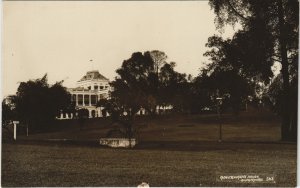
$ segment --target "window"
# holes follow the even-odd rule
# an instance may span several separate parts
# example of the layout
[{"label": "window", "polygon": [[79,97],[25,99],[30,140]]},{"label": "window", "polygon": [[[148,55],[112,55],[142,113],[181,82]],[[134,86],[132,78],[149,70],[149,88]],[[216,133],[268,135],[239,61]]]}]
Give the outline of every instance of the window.
[{"label": "window", "polygon": [[84,98],[84,102],[86,106],[89,105],[89,95],[85,95]]},{"label": "window", "polygon": [[71,101],[75,103],[76,101],[76,95],[72,95],[72,97]]},{"label": "window", "polygon": [[78,105],[83,105],[83,95],[78,95]]},{"label": "window", "polygon": [[97,97],[96,95],[91,95],[91,104],[94,105],[96,104],[97,100],[96,96]]},{"label": "window", "polygon": [[97,84],[96,86],[95,84],[94,89],[97,90],[98,88]]}]

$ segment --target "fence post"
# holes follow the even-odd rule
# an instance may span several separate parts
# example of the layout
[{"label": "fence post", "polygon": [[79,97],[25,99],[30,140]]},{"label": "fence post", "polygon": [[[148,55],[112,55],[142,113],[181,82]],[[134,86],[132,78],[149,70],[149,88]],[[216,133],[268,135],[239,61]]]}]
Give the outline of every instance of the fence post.
[{"label": "fence post", "polygon": [[13,121],[14,127],[14,140],[16,141],[17,125],[19,122],[20,121]]}]

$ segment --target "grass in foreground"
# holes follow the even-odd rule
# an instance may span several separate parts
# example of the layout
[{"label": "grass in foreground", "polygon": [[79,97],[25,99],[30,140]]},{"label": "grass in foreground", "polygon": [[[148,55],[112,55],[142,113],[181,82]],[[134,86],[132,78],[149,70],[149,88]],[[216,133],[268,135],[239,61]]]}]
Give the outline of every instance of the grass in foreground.
[{"label": "grass in foreground", "polygon": [[[288,186],[292,187],[296,186],[296,145],[290,144],[253,144],[249,149],[247,144],[237,143],[227,143],[217,150],[189,151],[172,151],[136,149],[132,150],[118,149],[109,149],[93,147],[72,146],[58,145],[43,145],[3,144],[2,151],[2,186],[114,186],[136,186],[144,181],[150,183],[150,186],[263,186]],[[276,174],[276,184],[229,184],[221,183],[216,181],[216,174],[226,174],[231,173],[243,174],[247,173],[262,174]],[[212,143],[211,148],[215,148],[214,144],[220,143]],[[272,145],[269,150],[267,145]],[[237,145],[241,147],[234,147]]]},{"label": "grass in foreground", "polygon": [[[132,150],[120,149],[112,149],[96,147],[67,145],[62,144],[58,145],[45,143],[39,145],[24,140],[62,139],[87,140],[95,141],[104,136],[111,127],[108,119],[91,120],[84,128],[84,130],[80,130],[76,121],[62,121],[55,126],[59,129],[53,132],[38,134],[30,134],[29,137],[23,136],[18,136],[18,142],[14,144],[3,144],[2,151],[2,186],[131,186],[135,187],[142,182],[148,182],[152,186],[257,186],[296,186],[296,144],[290,144],[280,143],[280,121],[271,112],[257,111],[243,113],[236,119],[229,115],[224,115],[222,120],[223,126],[223,137],[225,142],[217,143],[219,122],[215,115],[181,115],[163,116],[152,119],[141,117],[137,119],[137,124],[141,125],[139,141],[142,143]],[[242,174],[246,173],[259,174],[274,174],[276,184],[235,184],[216,182],[217,175]]]}]

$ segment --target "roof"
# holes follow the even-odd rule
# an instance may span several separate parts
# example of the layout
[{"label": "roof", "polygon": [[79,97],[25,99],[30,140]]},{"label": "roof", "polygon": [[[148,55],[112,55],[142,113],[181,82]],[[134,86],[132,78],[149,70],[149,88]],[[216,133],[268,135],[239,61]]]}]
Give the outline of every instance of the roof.
[{"label": "roof", "polygon": [[88,71],[85,76],[82,77],[79,81],[94,80],[104,80],[108,81],[109,80],[98,72],[100,71],[95,70],[93,71]]}]

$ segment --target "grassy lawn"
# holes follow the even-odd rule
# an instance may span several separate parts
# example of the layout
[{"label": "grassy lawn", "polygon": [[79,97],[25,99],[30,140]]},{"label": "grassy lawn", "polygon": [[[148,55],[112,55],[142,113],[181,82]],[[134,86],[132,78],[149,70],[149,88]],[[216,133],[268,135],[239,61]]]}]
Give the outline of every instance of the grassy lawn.
[{"label": "grassy lawn", "polygon": [[[158,141],[216,141],[219,137],[219,120],[215,114],[208,115],[172,115],[153,118],[143,117],[138,117],[135,124],[140,128],[139,133],[139,139],[141,142]],[[269,112],[257,110],[254,110],[250,112],[244,112],[236,118],[230,114],[224,114],[222,118],[223,130],[223,140],[230,141],[248,141],[271,142],[280,140],[280,119]],[[35,139],[39,140],[44,139],[62,139],[85,140],[97,140],[102,137],[105,137],[107,132],[112,128],[110,119],[97,119],[95,120],[88,120],[82,130],[79,129],[78,121],[74,120],[62,120],[57,122],[55,131],[37,134],[29,134],[29,137],[23,136],[19,136],[20,139],[30,140]]]},{"label": "grassy lawn", "polygon": [[[217,150],[189,151],[152,150],[138,149],[131,150],[119,149],[114,149],[91,147],[58,145],[4,144],[2,152],[2,186],[136,186],[143,181],[150,183],[150,186],[296,186],[296,145],[290,144],[273,144],[268,150],[268,144],[257,144],[251,148],[246,144],[238,143],[243,148],[231,150],[237,143],[225,144]],[[275,184],[227,184],[216,181],[217,174],[226,174],[231,173],[242,174],[246,173],[263,174],[276,174]],[[211,147],[218,143],[211,142]]]},{"label": "grassy lawn", "polygon": [[[105,135],[110,128],[109,119],[89,120],[82,131],[76,121],[61,121],[56,124],[57,129],[47,133],[33,134],[27,136],[18,136],[18,143],[9,143],[5,142],[2,146],[2,186],[131,186],[135,187],[142,182],[148,182],[152,186],[279,186],[296,186],[296,174],[297,148],[296,144],[280,142],[280,122],[278,118],[269,112],[255,110],[251,112],[244,112],[237,118],[227,114],[222,117],[224,143],[217,142],[219,122],[215,115],[183,115],[158,117],[154,119],[143,117],[137,118],[137,124],[141,127],[139,137],[140,143],[135,149],[111,149],[98,146],[96,141]],[[218,175],[242,175],[248,173],[259,175],[264,174],[275,175],[276,183],[262,184],[249,183],[245,184],[227,183],[216,181]],[[79,145],[37,141],[48,139],[69,139],[83,141],[93,141],[94,145]]]}]

